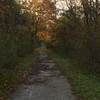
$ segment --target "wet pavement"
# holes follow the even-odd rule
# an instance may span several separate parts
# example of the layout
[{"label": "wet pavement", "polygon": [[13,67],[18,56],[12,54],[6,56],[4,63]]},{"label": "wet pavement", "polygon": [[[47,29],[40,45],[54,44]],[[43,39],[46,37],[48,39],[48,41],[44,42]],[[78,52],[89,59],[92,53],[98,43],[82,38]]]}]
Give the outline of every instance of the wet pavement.
[{"label": "wet pavement", "polygon": [[70,84],[68,82],[60,72],[57,68],[57,66],[55,62],[53,60],[49,59],[48,55],[44,52],[39,52],[38,56],[38,60],[37,67],[39,67],[39,69],[35,75],[33,71],[22,84],[20,84],[16,90],[11,96],[8,100],[76,100],[76,99],[72,92]]}]

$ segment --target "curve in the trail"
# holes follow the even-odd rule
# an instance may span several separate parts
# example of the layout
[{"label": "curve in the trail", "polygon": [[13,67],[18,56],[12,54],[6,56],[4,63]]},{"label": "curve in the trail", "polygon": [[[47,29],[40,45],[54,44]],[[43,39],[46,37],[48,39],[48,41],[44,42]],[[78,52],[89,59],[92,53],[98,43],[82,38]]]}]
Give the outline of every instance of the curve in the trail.
[{"label": "curve in the trail", "polygon": [[38,73],[34,74],[35,73],[31,73],[25,81],[25,82],[22,83],[11,96],[8,100],[76,100],[76,99],[71,90],[71,88],[68,82],[60,72],[57,68],[57,67],[56,63],[52,60],[48,58],[48,55],[44,52],[40,52],[40,54],[38,56],[38,64],[35,66],[40,68],[39,69]]}]

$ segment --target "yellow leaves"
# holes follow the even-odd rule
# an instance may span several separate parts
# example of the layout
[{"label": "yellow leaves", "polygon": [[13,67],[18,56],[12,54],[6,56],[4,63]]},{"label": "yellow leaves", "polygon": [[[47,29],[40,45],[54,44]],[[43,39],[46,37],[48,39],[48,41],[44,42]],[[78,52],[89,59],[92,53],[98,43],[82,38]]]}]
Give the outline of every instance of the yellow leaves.
[{"label": "yellow leaves", "polygon": [[53,33],[45,32],[39,32],[37,35],[37,36],[40,40],[49,41],[51,40],[51,34]]}]

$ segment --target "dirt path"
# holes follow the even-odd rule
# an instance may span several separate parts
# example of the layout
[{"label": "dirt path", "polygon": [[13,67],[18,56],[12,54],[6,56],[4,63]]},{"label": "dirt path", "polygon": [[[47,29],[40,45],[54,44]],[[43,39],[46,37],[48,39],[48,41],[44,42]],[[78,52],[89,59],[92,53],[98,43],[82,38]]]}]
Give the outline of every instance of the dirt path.
[{"label": "dirt path", "polygon": [[48,58],[48,55],[44,52],[40,52],[38,56],[38,62],[37,66],[39,67],[39,72],[36,74],[33,73],[21,84],[20,85],[17,89],[8,100],[76,100],[74,95],[72,93],[71,88],[69,84],[65,78],[61,74],[57,68],[57,67],[54,61]]}]

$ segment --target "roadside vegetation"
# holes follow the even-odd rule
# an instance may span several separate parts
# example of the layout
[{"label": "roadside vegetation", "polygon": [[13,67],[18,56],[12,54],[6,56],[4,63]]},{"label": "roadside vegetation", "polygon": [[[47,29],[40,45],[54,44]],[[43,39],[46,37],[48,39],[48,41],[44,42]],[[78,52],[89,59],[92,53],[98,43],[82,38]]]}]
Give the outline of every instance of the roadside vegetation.
[{"label": "roadside vegetation", "polygon": [[78,60],[77,59],[73,59],[68,57],[65,58],[65,57],[54,52],[53,52],[49,54],[51,55],[51,56],[58,65],[59,70],[61,70],[62,74],[65,75],[66,79],[68,79],[70,84],[71,84],[72,88],[73,92],[74,90],[75,95],[77,95],[78,96],[80,100],[99,100],[100,98],[100,78],[96,76],[96,74],[88,70],[84,69],[84,65],[80,65]]},{"label": "roadside vegetation", "polygon": [[30,64],[32,64],[34,61],[34,56],[31,56],[34,50],[34,44],[33,39],[32,37],[35,33],[31,27],[32,27],[32,21],[33,23],[32,17],[28,12],[22,13],[21,12],[22,6],[16,3],[15,0],[1,0],[0,3],[0,100],[1,100],[9,94],[9,90],[10,92],[14,86],[15,87],[18,82],[28,73],[31,67]]},{"label": "roadside vegetation", "polygon": [[36,68],[35,69],[36,58],[34,54],[30,54],[30,55],[23,57],[19,58],[19,62],[14,66],[13,65],[14,68],[13,69],[9,69],[3,68],[0,70],[0,100],[5,100],[5,98],[10,94],[8,93],[15,91],[13,90],[17,87],[18,83],[19,85],[21,81],[22,82],[27,76],[31,71],[31,70],[35,70]]},{"label": "roadside vegetation", "polygon": [[66,2],[66,6],[69,8],[66,10],[65,9],[59,18],[58,18],[55,26],[53,30],[54,34],[50,43],[47,43],[48,48],[50,48],[55,54],[56,52],[56,56],[53,56],[59,65],[59,67],[62,71],[63,74],[70,80],[77,94],[83,98],[83,100],[99,100],[100,98],[100,12],[99,14],[100,8],[100,1],[98,0],[63,0]]}]

